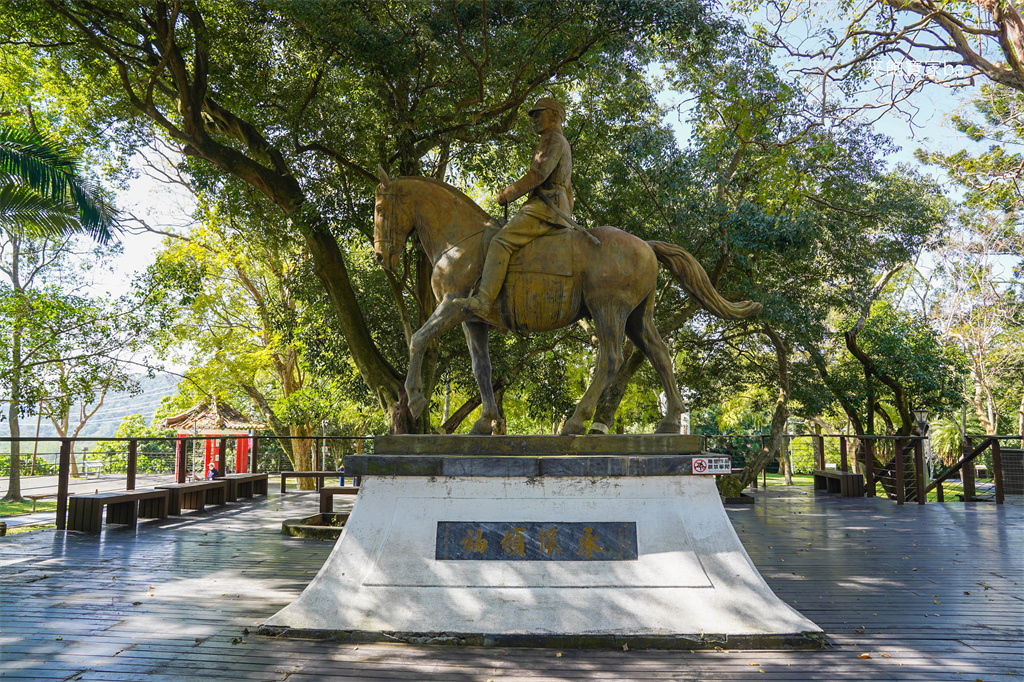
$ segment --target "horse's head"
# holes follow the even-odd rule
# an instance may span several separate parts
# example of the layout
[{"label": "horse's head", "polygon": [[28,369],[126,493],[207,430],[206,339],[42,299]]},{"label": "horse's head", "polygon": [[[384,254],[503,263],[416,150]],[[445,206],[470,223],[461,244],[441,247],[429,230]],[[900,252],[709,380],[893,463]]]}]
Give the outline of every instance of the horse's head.
[{"label": "horse's head", "polygon": [[407,206],[403,206],[403,195],[399,192],[398,183],[390,179],[382,167],[378,166],[381,183],[377,188],[375,194],[374,227],[374,249],[378,261],[387,271],[396,271],[400,265],[400,257],[409,234],[413,227],[412,215]]}]

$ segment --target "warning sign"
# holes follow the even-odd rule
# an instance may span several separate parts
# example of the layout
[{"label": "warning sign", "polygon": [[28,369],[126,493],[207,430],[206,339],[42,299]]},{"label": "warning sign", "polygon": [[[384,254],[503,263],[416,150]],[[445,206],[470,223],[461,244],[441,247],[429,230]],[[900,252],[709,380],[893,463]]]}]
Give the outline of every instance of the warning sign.
[{"label": "warning sign", "polygon": [[700,475],[713,474],[731,474],[731,461],[729,457],[692,457],[692,473]]}]

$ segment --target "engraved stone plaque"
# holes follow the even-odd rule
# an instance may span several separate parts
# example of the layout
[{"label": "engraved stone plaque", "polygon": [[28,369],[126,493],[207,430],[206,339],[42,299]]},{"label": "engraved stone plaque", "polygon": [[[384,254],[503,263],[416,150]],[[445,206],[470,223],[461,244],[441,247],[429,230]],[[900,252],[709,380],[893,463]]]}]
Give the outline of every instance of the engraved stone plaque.
[{"label": "engraved stone plaque", "polygon": [[531,561],[550,562],[581,561],[634,561],[639,558],[638,554],[635,522],[464,522],[439,521],[437,525],[435,559],[454,561]]}]

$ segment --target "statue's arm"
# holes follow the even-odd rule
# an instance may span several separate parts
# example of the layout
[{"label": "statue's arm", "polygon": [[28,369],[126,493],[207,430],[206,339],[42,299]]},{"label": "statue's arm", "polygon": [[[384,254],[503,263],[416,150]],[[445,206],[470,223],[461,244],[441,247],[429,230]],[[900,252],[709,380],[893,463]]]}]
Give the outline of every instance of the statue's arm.
[{"label": "statue's arm", "polygon": [[557,166],[563,151],[562,146],[556,135],[550,134],[542,137],[532,160],[530,169],[522,178],[500,191],[497,196],[499,203],[503,205],[515,200],[527,194],[544,182]]}]

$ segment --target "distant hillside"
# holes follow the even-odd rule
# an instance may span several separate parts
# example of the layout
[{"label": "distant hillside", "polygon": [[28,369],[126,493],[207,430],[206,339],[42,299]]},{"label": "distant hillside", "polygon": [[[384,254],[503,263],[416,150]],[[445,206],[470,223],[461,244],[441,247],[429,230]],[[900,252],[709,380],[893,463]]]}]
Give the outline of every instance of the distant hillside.
[{"label": "distant hillside", "polygon": [[[176,393],[179,378],[165,373],[152,378],[143,376],[139,378],[142,393],[134,396],[124,393],[108,395],[102,407],[87,423],[79,437],[98,437],[113,436],[118,427],[126,416],[133,414],[142,414],[149,423],[164,397]],[[20,425],[23,437],[34,437],[36,432],[36,416],[21,419]],[[57,436],[56,432],[45,416],[40,424],[39,436]],[[0,424],[0,437],[9,436],[9,426],[6,419]],[[6,444],[1,444],[0,450],[7,451]],[[2,405],[3,413],[6,417],[6,405]]]}]

